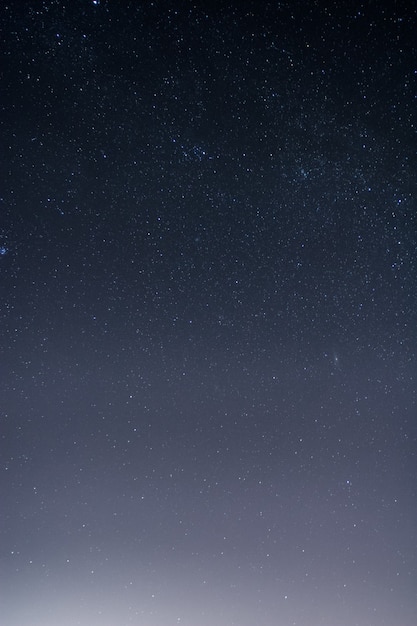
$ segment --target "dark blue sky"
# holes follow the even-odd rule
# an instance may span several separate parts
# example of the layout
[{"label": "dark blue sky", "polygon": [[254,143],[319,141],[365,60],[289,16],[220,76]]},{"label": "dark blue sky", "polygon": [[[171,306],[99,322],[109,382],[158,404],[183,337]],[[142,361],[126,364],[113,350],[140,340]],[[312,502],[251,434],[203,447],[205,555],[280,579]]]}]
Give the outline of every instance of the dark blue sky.
[{"label": "dark blue sky", "polygon": [[2,34],[2,186],[0,212],[0,402],[2,506],[0,515],[2,603],[6,626],[172,626],[413,626],[416,622],[416,383],[417,311],[416,100],[417,88],[416,9],[394,3],[352,2],[25,1],[5,5],[0,11]]}]

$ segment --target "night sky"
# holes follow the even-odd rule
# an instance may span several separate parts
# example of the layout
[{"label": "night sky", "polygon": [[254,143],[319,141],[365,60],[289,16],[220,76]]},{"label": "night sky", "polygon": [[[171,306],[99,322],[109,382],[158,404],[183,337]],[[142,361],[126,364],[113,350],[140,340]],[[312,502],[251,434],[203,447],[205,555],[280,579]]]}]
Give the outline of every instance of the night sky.
[{"label": "night sky", "polygon": [[0,601],[3,626],[412,626],[417,623],[417,201],[417,9],[414,2],[340,1],[21,0],[2,4],[0,271]]}]

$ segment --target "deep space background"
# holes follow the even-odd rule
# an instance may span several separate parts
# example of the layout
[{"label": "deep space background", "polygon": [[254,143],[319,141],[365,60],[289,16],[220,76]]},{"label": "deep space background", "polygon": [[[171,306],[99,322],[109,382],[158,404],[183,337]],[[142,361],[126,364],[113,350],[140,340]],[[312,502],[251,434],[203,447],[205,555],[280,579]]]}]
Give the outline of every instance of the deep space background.
[{"label": "deep space background", "polygon": [[339,1],[21,0],[2,4],[0,11],[1,45],[0,336],[0,601],[3,626],[414,626],[417,622],[416,382],[417,378],[417,10],[414,2]]}]

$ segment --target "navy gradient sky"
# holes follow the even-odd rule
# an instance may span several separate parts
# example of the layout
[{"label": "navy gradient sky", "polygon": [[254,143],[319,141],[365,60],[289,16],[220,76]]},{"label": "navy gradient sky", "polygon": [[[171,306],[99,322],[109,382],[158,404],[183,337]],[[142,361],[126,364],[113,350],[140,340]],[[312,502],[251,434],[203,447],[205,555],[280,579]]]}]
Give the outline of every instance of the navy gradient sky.
[{"label": "navy gradient sky", "polygon": [[1,623],[8,626],[414,626],[417,622],[416,528],[417,222],[416,187],[417,147],[417,17],[414,3],[209,1],[24,0],[2,4],[2,184],[0,212],[0,424],[1,448],[0,575]]}]

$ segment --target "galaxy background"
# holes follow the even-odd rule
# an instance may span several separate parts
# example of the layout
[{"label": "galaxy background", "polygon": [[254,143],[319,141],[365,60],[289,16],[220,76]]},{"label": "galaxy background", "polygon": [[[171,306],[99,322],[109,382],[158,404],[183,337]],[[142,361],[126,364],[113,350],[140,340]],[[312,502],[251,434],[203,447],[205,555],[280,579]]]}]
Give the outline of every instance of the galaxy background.
[{"label": "galaxy background", "polygon": [[415,626],[417,622],[417,410],[417,8],[414,2],[377,1],[19,0],[1,6],[0,375],[0,612],[3,626]]}]

